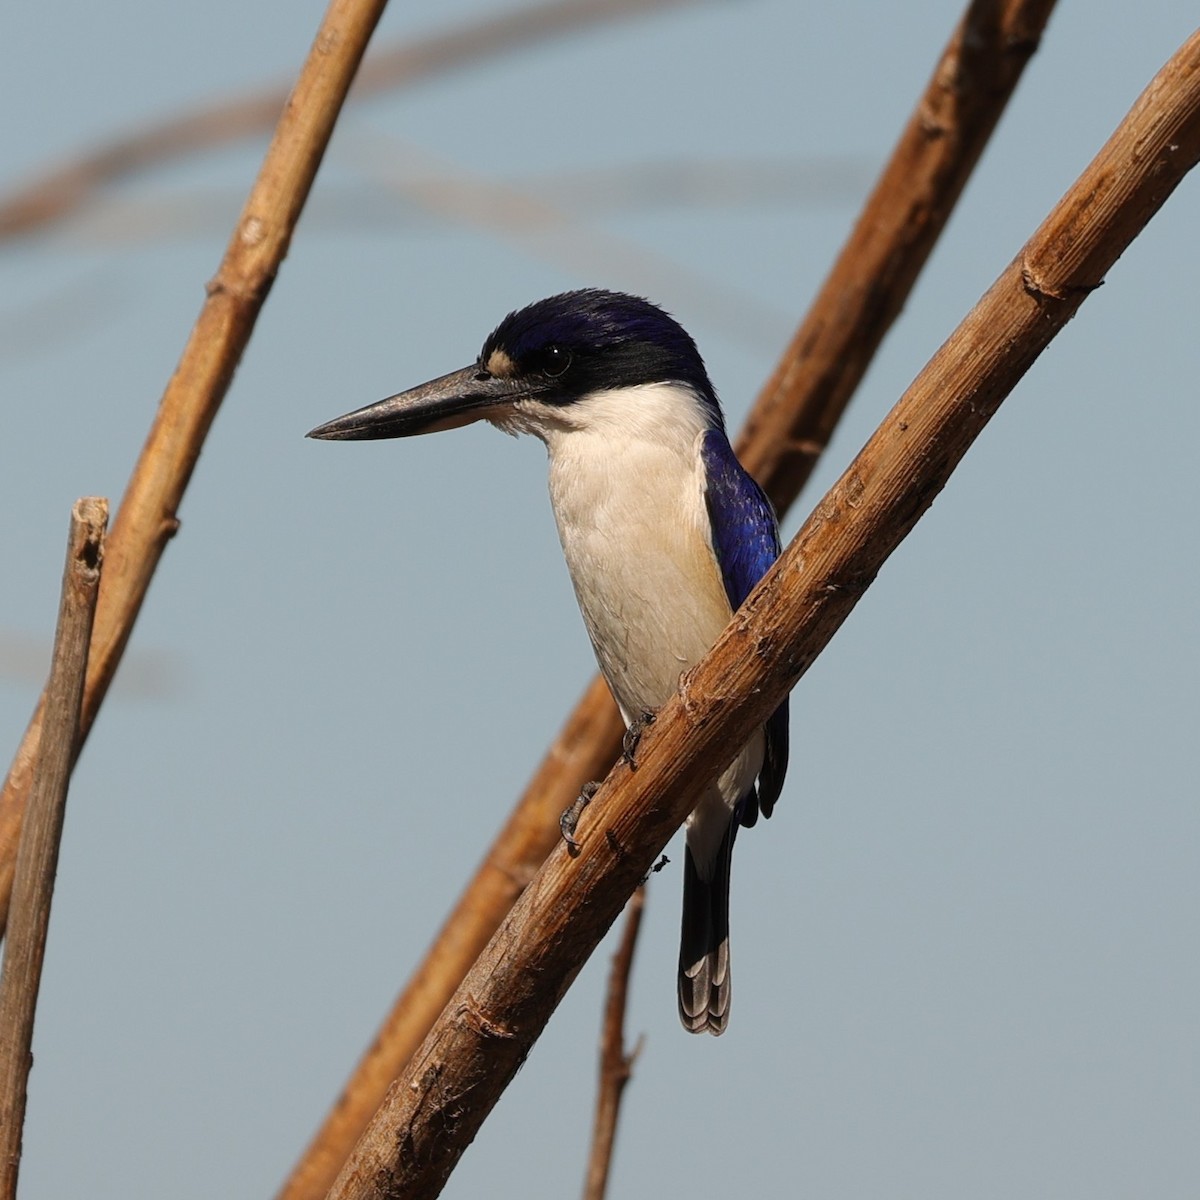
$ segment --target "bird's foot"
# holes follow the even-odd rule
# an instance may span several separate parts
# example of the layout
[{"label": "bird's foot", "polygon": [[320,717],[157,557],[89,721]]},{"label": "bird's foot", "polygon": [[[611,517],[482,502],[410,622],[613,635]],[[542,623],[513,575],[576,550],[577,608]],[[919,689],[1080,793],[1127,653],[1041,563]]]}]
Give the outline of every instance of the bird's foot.
[{"label": "bird's foot", "polygon": [[600,787],[600,782],[590,782],[584,784],[578,797],[560,816],[560,831],[569,853],[573,857],[579,853],[581,845],[574,837],[580,816]]},{"label": "bird's foot", "polygon": [[623,735],[622,744],[622,757],[632,770],[636,769],[636,752],[642,736],[646,728],[654,723],[657,715],[655,710],[644,709],[630,724]]}]

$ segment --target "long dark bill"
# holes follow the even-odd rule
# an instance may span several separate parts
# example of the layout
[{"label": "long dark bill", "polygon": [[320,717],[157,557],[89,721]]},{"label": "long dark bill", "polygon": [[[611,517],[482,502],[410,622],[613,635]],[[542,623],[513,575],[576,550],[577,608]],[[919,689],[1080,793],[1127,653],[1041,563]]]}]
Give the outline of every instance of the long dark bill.
[{"label": "long dark bill", "polygon": [[488,417],[522,398],[528,392],[512,380],[490,375],[477,365],[472,365],[329,421],[311,430],[307,437],[324,440],[376,440],[410,436],[454,428]]}]

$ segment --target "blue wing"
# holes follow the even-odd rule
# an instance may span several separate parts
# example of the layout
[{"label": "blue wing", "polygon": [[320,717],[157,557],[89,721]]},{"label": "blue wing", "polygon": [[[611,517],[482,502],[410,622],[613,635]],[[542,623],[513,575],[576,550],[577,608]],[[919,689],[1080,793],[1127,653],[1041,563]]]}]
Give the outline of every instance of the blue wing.
[{"label": "blue wing", "polygon": [[[723,430],[709,429],[704,437],[701,452],[706,474],[705,500],[712,530],[713,546],[731,607],[736,611],[781,552],[776,517],[769,501],[737,459]],[[765,756],[758,780],[756,797],[747,797],[738,813],[742,825],[753,826],[760,810],[765,818],[770,816],[783,784],[788,762],[788,703],[786,699],[765,723]]]}]

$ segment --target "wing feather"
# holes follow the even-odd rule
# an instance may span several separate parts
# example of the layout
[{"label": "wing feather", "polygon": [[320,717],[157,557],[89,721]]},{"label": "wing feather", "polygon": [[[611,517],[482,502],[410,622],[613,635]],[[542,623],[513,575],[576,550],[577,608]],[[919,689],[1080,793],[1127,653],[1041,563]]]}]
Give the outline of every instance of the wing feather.
[{"label": "wing feather", "polygon": [[[712,531],[713,549],[731,607],[736,611],[778,556],[781,549],[776,518],[768,498],[740,464],[723,430],[709,429],[704,436],[701,450],[706,474],[705,501]],[[742,825],[754,825],[760,809],[764,817],[769,817],[779,796],[788,765],[788,702],[786,698],[764,725],[765,751],[755,796],[747,797],[738,814]]]}]

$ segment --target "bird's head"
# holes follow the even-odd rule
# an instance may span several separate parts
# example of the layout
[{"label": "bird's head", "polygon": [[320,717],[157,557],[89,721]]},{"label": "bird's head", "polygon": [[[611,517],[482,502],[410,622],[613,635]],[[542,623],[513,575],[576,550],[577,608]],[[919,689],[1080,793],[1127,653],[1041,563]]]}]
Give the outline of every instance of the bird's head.
[{"label": "bird's head", "polygon": [[619,413],[628,390],[629,420],[635,420],[642,387],[659,384],[674,385],[680,403],[691,407],[706,427],[723,428],[722,414],[699,352],[690,336],[670,315],[647,300],[622,293],[589,288],[556,295],[509,314],[487,338],[474,364],[330,421],[309,432],[310,437],[333,440],[366,440],[409,436],[458,427],[483,418],[511,432],[531,432],[545,437],[549,428],[583,428],[602,407],[606,414]]}]

